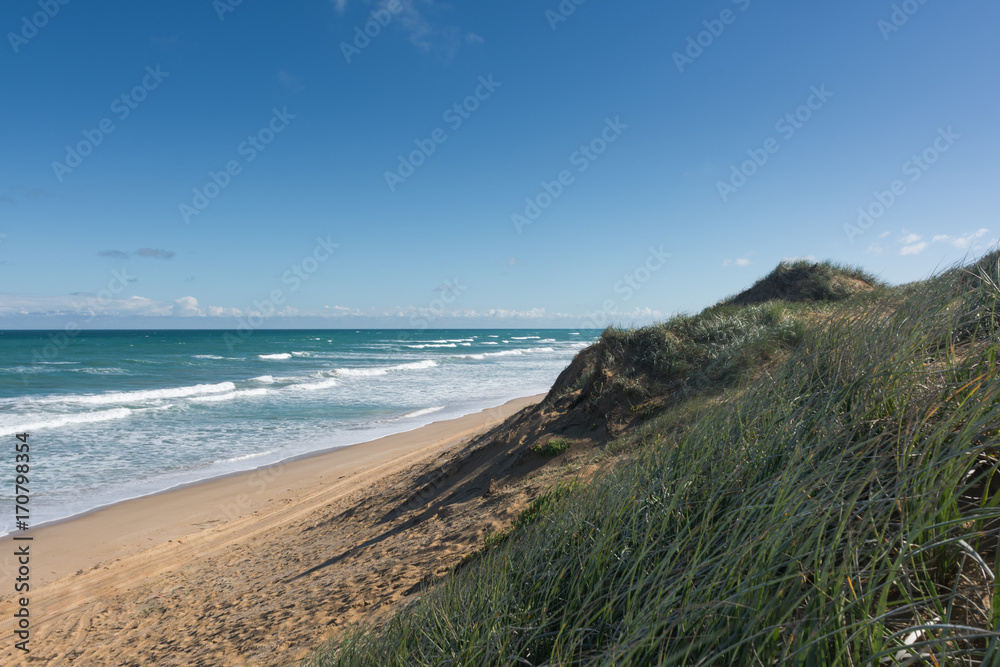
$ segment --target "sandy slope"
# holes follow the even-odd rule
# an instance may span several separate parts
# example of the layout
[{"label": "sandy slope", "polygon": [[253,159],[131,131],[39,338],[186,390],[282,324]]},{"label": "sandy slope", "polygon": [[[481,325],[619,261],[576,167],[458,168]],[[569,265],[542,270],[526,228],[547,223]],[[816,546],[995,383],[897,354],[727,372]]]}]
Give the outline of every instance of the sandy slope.
[{"label": "sandy slope", "polygon": [[442,480],[440,470],[464,454],[461,445],[522,408],[540,400],[539,396],[369,443],[122,503],[74,520],[32,531],[31,652],[27,656],[14,649],[13,543],[6,537],[0,544],[0,606],[0,663],[7,665],[217,665],[280,664],[303,656],[328,634],[360,618],[377,618],[403,597],[417,593],[422,579],[443,573],[482,540],[484,530],[504,524],[521,504],[487,491],[427,504],[442,488],[462,480]]}]

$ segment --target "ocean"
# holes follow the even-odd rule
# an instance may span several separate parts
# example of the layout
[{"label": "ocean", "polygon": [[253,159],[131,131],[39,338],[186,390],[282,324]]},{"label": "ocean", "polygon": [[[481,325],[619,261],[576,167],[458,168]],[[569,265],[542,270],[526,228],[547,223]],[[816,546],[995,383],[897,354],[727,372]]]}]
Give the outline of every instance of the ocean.
[{"label": "ocean", "polygon": [[577,330],[498,330],[257,331],[243,341],[219,331],[86,331],[73,336],[52,332],[0,331],[0,438],[10,474],[1,473],[0,503],[11,511],[0,513],[0,532],[12,531],[14,500],[13,476],[15,433],[29,432],[31,449],[31,525],[72,516],[111,503],[242,470],[248,470],[312,452],[354,444],[495,406],[514,398],[546,392],[577,351],[595,341],[600,332]]}]

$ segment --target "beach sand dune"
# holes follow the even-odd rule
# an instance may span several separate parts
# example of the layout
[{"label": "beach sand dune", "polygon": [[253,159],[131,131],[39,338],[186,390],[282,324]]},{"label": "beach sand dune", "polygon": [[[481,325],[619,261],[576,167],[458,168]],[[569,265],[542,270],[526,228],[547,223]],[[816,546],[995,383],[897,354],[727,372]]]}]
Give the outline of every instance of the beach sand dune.
[{"label": "beach sand dune", "polygon": [[[542,397],[538,396],[374,441],[121,503],[78,518],[31,531],[30,655],[13,647],[15,595],[5,591],[0,600],[1,663],[5,665],[233,665],[278,664],[304,657],[318,644],[357,620],[376,620],[389,612],[395,602],[418,595],[423,582],[441,575],[482,542],[484,533],[507,523],[528,500],[488,492],[431,502],[446,487],[462,480],[450,480],[449,458],[461,461],[462,445]],[[0,564],[12,582],[16,568],[11,538],[2,539]]]}]

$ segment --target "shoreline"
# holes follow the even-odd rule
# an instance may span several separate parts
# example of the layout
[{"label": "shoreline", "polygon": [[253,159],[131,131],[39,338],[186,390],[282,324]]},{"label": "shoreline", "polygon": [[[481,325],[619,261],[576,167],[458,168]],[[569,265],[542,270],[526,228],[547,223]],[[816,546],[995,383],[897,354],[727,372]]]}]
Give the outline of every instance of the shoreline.
[{"label": "shoreline", "polygon": [[[67,522],[76,520],[121,504],[153,497],[178,491],[202,484],[210,483],[241,475],[251,475],[260,471],[283,466],[298,461],[328,454],[345,449],[372,444],[387,438],[405,435],[433,425],[446,423],[483,412],[500,409],[509,403],[535,397],[544,397],[546,391],[538,394],[509,398],[498,404],[475,408],[470,411],[419,425],[346,444],[340,444],[293,454],[252,468],[240,469],[214,473],[204,477],[178,482],[167,487],[105,502],[97,506],[60,517],[43,521],[31,526],[32,531],[41,530]],[[0,543],[10,539],[17,535],[16,529],[12,528],[10,532],[0,534]],[[0,571],[2,571],[2,561],[0,561]]]},{"label": "shoreline", "polygon": [[[358,443],[296,455],[269,465],[188,482],[157,492],[119,501],[32,527],[27,534],[32,537],[38,555],[33,557],[32,580],[43,586],[113,561],[129,560],[148,551],[183,544],[203,535],[206,540],[233,523],[253,523],[323,494],[325,488],[349,483],[370,484],[380,477],[379,471],[435,450],[444,451],[544,398],[545,393],[506,401],[499,405]],[[0,553],[8,554],[16,532],[0,537]],[[11,556],[0,557],[0,571],[10,573],[17,568]]]}]

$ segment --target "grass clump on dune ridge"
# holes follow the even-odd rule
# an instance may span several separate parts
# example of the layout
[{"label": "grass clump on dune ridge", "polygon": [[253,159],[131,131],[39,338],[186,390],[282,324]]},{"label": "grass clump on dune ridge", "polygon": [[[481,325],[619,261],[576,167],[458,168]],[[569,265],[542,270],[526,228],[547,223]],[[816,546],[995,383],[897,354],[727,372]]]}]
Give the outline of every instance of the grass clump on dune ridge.
[{"label": "grass clump on dune ridge", "polygon": [[782,350],[787,350],[798,343],[805,330],[805,321],[797,315],[806,309],[778,302],[740,308],[729,308],[688,316],[677,316],[666,322],[638,329],[607,329],[600,340],[605,352],[602,369],[611,370],[612,385],[640,378],[645,379],[644,393],[685,392],[726,387],[742,378],[744,372],[772,359]]},{"label": "grass clump on dune ridge", "polygon": [[789,302],[832,302],[844,300],[856,295],[885,287],[885,283],[862,268],[829,262],[814,263],[806,260],[782,261],[771,273],[757,281],[752,287],[733,297],[728,298],[716,306],[743,306],[778,300]]},{"label": "grass clump on dune ridge", "polygon": [[[1000,369],[997,365],[997,257],[993,255],[968,271],[950,271],[919,286],[845,303],[822,325],[794,329],[785,354],[761,377],[743,382],[723,402],[698,402],[695,422],[682,424],[684,403],[643,425],[632,459],[591,483],[578,485],[543,507],[501,541],[377,629],[359,630],[313,657],[312,665],[473,665],[516,664],[817,665],[994,663],[1000,658],[1000,599],[995,594],[1000,522]],[[720,353],[714,359],[739,359],[739,347],[761,345],[754,327],[773,316],[764,310],[730,310],[719,309],[734,328],[726,332],[721,319],[681,318],[640,332],[607,332],[613,353],[681,379],[685,357],[666,334],[694,326],[691,338]],[[692,366],[712,380],[712,363]]]},{"label": "grass clump on dune ridge", "polygon": [[680,315],[660,323],[636,329],[608,328],[596,344],[581,354],[557,380],[550,395],[555,401],[579,391],[595,413],[604,417],[616,433],[633,425],[636,417],[644,419],[695,395],[712,396],[736,385],[781,359],[798,344],[809,325],[838,310],[840,302],[850,297],[855,304],[886,294],[886,284],[860,269],[831,263],[796,262],[783,263],[748,289],[696,315]]}]

